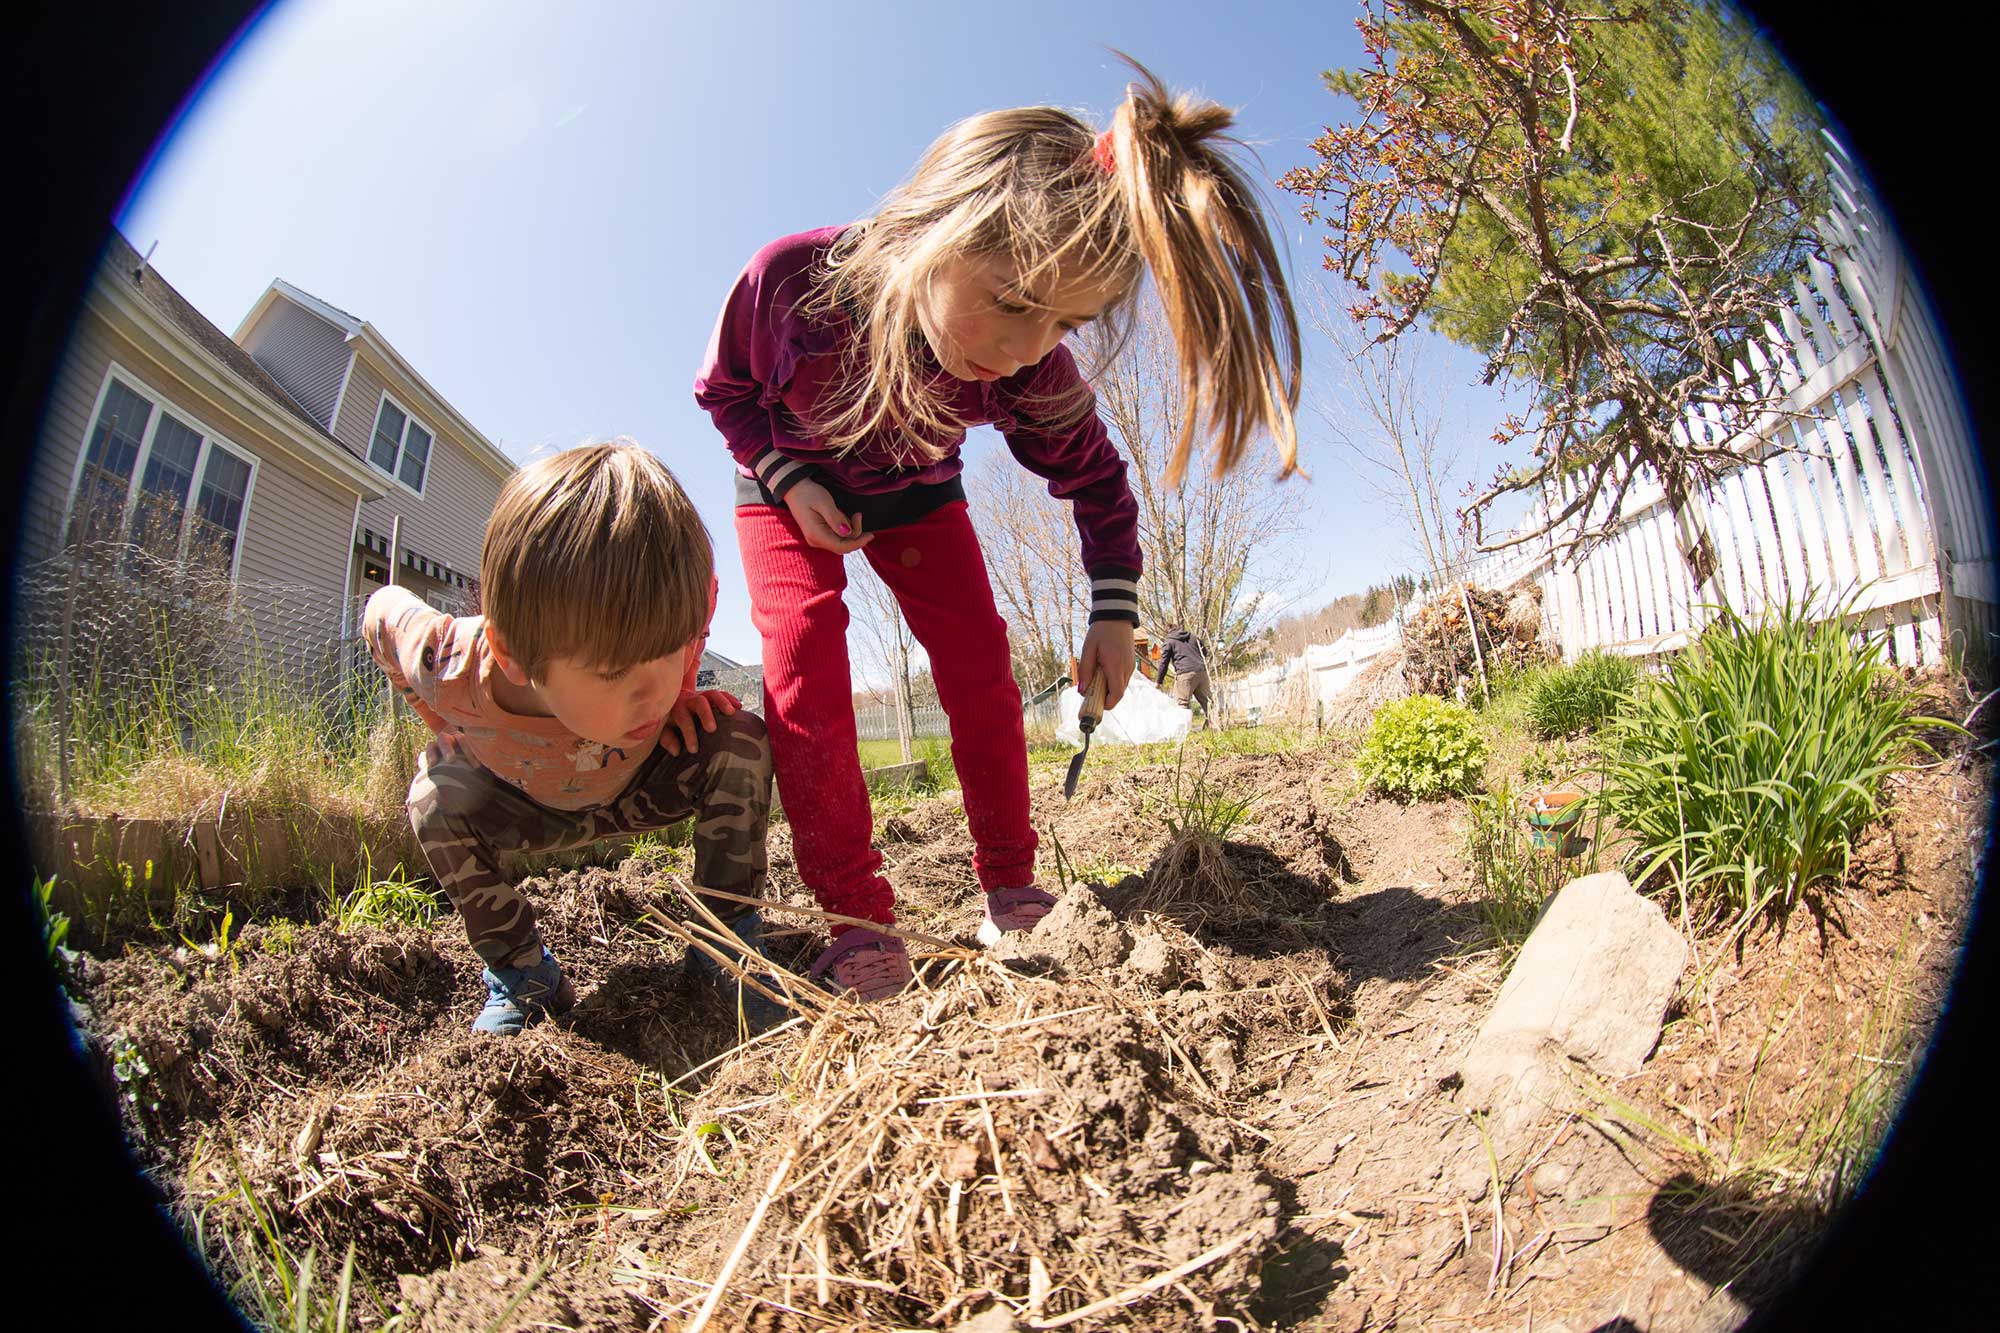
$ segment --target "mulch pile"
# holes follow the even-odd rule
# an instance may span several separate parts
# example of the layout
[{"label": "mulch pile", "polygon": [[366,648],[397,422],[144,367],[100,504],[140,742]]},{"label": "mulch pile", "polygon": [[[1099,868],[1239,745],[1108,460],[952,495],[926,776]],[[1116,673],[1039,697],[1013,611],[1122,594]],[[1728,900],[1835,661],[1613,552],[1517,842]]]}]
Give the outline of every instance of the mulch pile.
[{"label": "mulch pile", "polygon": [[[1553,654],[1541,637],[1542,591],[1534,581],[1523,581],[1504,591],[1483,589],[1469,583],[1451,587],[1419,609],[1403,628],[1403,674],[1411,692],[1447,696],[1454,694],[1461,682],[1474,687],[1482,664],[1488,675],[1500,669],[1533,665],[1549,660]],[[1467,605],[1472,610],[1469,628]]]}]

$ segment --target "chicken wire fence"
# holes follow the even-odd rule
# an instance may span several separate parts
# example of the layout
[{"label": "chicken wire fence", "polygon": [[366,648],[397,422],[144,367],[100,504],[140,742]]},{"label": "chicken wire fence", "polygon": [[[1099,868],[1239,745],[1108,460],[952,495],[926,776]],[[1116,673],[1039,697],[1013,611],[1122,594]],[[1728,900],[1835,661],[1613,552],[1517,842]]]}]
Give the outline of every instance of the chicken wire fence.
[{"label": "chicken wire fence", "polygon": [[63,553],[17,570],[10,668],[16,751],[26,795],[68,797],[83,771],[122,748],[174,746],[192,754],[276,727],[280,720],[304,720],[318,732],[370,726],[384,705],[381,674],[356,669],[368,661],[358,641],[342,635],[340,599],[301,585],[229,578],[225,569],[161,558],[136,543],[78,543]]}]

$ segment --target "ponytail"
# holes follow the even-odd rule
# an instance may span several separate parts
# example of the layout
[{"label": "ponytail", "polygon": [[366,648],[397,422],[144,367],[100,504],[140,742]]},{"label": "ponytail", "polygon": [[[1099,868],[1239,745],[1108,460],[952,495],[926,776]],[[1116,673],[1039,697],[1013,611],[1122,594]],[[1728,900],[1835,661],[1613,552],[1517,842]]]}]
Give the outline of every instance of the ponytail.
[{"label": "ponytail", "polygon": [[1173,96],[1155,75],[1120,53],[1139,76],[1113,117],[1107,155],[1130,222],[1132,240],[1150,270],[1176,349],[1184,406],[1167,478],[1176,484],[1184,473],[1200,426],[1212,434],[1215,473],[1232,470],[1259,429],[1269,432],[1278,449],[1282,477],[1297,471],[1296,412],[1302,366],[1297,315],[1253,185],[1220,149],[1235,118],[1227,108],[1183,94]]}]

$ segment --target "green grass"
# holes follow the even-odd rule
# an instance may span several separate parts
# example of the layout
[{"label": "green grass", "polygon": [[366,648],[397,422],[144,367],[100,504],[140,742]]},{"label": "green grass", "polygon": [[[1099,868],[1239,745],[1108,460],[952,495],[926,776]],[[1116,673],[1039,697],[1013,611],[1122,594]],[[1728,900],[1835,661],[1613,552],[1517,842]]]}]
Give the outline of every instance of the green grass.
[{"label": "green grass", "polygon": [[374,877],[372,865],[364,855],[363,867],[353,887],[344,894],[339,891],[336,881],[330,880],[324,913],[343,933],[359,926],[387,927],[398,924],[428,929],[441,911],[437,893],[426,879],[408,876],[400,863],[385,878]]},{"label": "green grass", "polygon": [[[945,790],[958,785],[950,750],[949,738],[944,737],[919,737],[912,741],[912,762],[923,762],[926,767],[924,776],[917,785],[930,791]],[[864,741],[859,742],[860,761],[864,770],[897,766],[903,763],[900,742],[896,740]]]},{"label": "green grass", "polygon": [[1927,726],[1958,730],[1952,723],[1914,716],[1894,675],[1880,664],[1880,638],[1857,645],[1843,617],[1815,623],[1786,606],[1754,626],[1726,608],[1662,679],[1647,682],[1607,730],[1605,803],[1608,814],[1638,842],[1631,859],[1634,883],[1656,890],[1677,884],[1698,908],[1746,918],[1768,909],[1783,915],[1805,894],[1847,875],[1855,836],[1882,811],[1881,780],[1925,748],[1918,735]]},{"label": "green grass", "polygon": [[1527,678],[1522,691],[1524,716],[1531,731],[1540,739],[1551,740],[1599,729],[1627,704],[1640,679],[1637,663],[1632,658],[1593,651],[1582,655],[1576,662],[1543,669]]},{"label": "green grass", "polygon": [[382,1333],[395,1333],[404,1327],[403,1318],[354,1264],[354,1248],[351,1243],[337,1269],[312,1246],[301,1252],[278,1231],[274,1216],[258,1202],[239,1163],[234,1163],[237,1187],[205,1204],[192,1218],[192,1240],[196,1252],[213,1256],[218,1275],[235,1307],[261,1329],[274,1333],[346,1333],[357,1328],[364,1303],[374,1311],[372,1326]]},{"label": "green grass", "polygon": [[[1510,965],[1527,939],[1548,899],[1572,879],[1596,871],[1598,830],[1591,827],[1583,855],[1566,855],[1567,847],[1536,848],[1526,823],[1526,809],[1509,782],[1502,778],[1486,793],[1468,799],[1471,820],[1467,834],[1474,886],[1480,894],[1479,908],[1491,942]],[[1574,832],[1584,834],[1581,821]]]}]

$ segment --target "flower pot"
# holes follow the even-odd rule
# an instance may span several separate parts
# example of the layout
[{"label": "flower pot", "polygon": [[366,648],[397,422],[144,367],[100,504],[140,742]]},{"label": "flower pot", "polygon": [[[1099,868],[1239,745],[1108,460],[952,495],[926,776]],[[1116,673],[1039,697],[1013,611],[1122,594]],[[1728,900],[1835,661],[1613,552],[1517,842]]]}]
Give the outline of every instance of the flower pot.
[{"label": "flower pot", "polygon": [[1573,840],[1570,835],[1584,810],[1584,794],[1573,789],[1533,793],[1525,798],[1526,816],[1532,845],[1539,849],[1566,848]]}]

